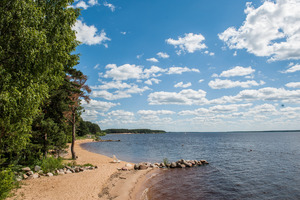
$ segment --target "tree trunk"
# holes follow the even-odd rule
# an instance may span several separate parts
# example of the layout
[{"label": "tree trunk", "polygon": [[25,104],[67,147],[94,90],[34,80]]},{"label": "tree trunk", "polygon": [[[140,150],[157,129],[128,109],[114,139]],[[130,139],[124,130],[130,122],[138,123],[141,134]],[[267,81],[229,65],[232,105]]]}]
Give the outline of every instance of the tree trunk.
[{"label": "tree trunk", "polygon": [[72,159],[76,160],[76,155],[74,149],[75,141],[76,137],[75,139],[76,128],[75,113],[74,111],[72,114],[72,140],[71,147]]},{"label": "tree trunk", "polygon": [[47,158],[47,151],[48,153],[47,146],[47,134],[45,131],[44,138],[44,157]]}]

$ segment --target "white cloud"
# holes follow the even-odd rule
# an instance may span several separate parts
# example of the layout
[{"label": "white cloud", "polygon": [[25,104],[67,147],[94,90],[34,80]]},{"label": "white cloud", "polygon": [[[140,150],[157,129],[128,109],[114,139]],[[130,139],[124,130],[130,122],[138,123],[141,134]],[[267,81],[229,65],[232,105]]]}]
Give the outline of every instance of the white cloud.
[{"label": "white cloud", "polygon": [[214,115],[218,113],[229,113],[236,112],[241,108],[246,108],[252,106],[251,102],[247,104],[236,104],[224,105],[220,105],[212,106],[208,108],[200,108],[193,110],[187,110],[181,111],[177,114],[182,115],[188,115],[205,116]]},{"label": "white cloud", "polygon": [[219,35],[219,38],[225,42],[230,49],[245,49],[249,52],[257,56],[265,56],[270,57],[270,61],[283,60],[300,59],[300,25],[299,21],[300,15],[300,0],[277,0],[276,2],[270,1],[266,1],[259,7],[255,9],[250,2],[246,4],[245,12],[247,16],[242,26],[237,29],[232,26]]},{"label": "white cloud", "polygon": [[176,84],[175,83],[174,87],[177,88],[179,87],[184,88],[190,87],[192,85],[191,82],[189,82],[185,84],[182,83],[184,82],[180,82]]},{"label": "white cloud", "polygon": [[132,87],[132,85],[119,81],[114,81],[110,82],[102,82],[102,84],[100,85],[95,86],[91,86],[91,89],[100,89],[104,90],[113,89],[123,89]]},{"label": "white cloud", "polygon": [[141,115],[172,115],[176,113],[174,111],[166,110],[156,110],[158,111],[150,110],[139,110],[137,113]]},{"label": "white cloud", "polygon": [[166,53],[162,52],[158,52],[157,55],[158,57],[163,58],[169,58],[170,56]]},{"label": "white cloud", "polygon": [[76,32],[76,39],[84,44],[90,45],[101,44],[107,41],[110,41],[111,39],[107,37],[103,29],[100,33],[97,33],[98,31],[96,27],[92,25],[90,26],[87,25],[80,20],[77,20],[74,27],[73,28]]},{"label": "white cloud", "polygon": [[119,66],[119,67],[115,64],[108,64],[107,66],[106,64],[106,69],[108,69],[103,77],[106,78],[112,78],[112,79],[120,81],[120,80],[137,79],[141,79],[143,74],[143,70],[142,67],[134,65],[126,64]]},{"label": "white cloud", "polygon": [[106,114],[109,116],[119,116],[117,117],[123,116],[121,117],[128,116],[134,116],[134,113],[128,111],[120,110],[116,110],[112,111]]},{"label": "white cloud", "polygon": [[131,87],[125,90],[118,90],[112,93],[105,90],[97,91],[94,90],[91,95],[92,97],[103,98],[107,100],[116,100],[125,98],[129,98],[133,96],[130,94],[138,94],[136,93],[142,94],[144,91],[149,90],[151,89],[147,86],[140,88],[136,85],[132,84]]},{"label": "white cloud", "polygon": [[107,111],[111,108],[120,104],[116,103],[113,103],[109,102],[99,101],[92,99],[91,99],[89,103],[87,103],[84,101],[82,101],[82,105],[85,109],[86,110],[98,110],[102,112],[106,112]]},{"label": "white cloud", "polygon": [[185,67],[172,67],[168,70],[167,74],[182,74],[184,72],[195,72],[199,73],[200,71],[198,69],[192,68],[192,69]]},{"label": "white cloud", "polygon": [[150,58],[146,59],[147,61],[152,62],[159,62],[156,58],[152,57],[154,58]]},{"label": "white cloud", "polygon": [[128,33],[126,32],[119,32],[123,35],[126,35]]},{"label": "white cloud", "polygon": [[276,102],[281,101],[285,103],[300,103],[300,90],[287,90],[283,88],[279,88],[267,87],[266,88],[262,88],[257,90],[243,90],[239,92],[236,96],[224,96],[220,98],[211,100],[209,102],[213,104],[221,104],[232,103],[242,101],[260,101],[258,100],[265,101],[274,101]]},{"label": "white cloud", "polygon": [[147,80],[143,83],[150,85],[154,84],[152,83],[158,84],[162,81],[161,80],[154,78],[152,78]]},{"label": "white cloud", "polygon": [[211,81],[207,84],[212,88],[215,89],[232,88],[237,87],[248,88],[253,86],[257,86],[265,84],[265,82],[261,81],[258,84],[256,81],[252,80],[251,81],[249,80],[244,82],[228,80],[229,79],[224,80],[218,79],[216,79]]},{"label": "white cloud", "polygon": [[205,80],[203,79],[201,79],[197,82],[201,83]]},{"label": "white cloud", "polygon": [[92,68],[96,69],[101,65],[97,64]]},{"label": "white cloud", "polygon": [[89,5],[93,6],[98,4],[98,0],[89,0],[88,3]]},{"label": "white cloud", "polygon": [[176,53],[180,54],[183,52],[193,53],[198,50],[201,50],[207,48],[207,46],[203,43],[202,43],[205,39],[205,37],[204,36],[200,34],[189,33],[182,37],[178,37],[178,40],[172,39],[170,38],[166,40],[167,43],[171,45],[175,46],[175,48],[179,48],[180,50]]},{"label": "white cloud", "polygon": [[237,56],[237,52],[236,50],[233,54],[233,56]]},{"label": "white cloud", "polygon": [[167,69],[163,69],[157,66],[151,66],[151,68],[149,69],[145,69],[144,72],[145,77],[148,78],[151,76],[156,77],[161,75],[157,73],[162,73],[167,71]]},{"label": "white cloud", "polygon": [[85,10],[89,7],[84,1],[80,1],[75,5],[71,7],[77,8],[81,8]]},{"label": "white cloud", "polygon": [[139,59],[145,54],[139,54],[141,55],[137,55],[136,58]]},{"label": "white cloud", "polygon": [[252,69],[251,66],[246,68],[246,67],[237,66],[229,70],[224,71],[218,76],[221,77],[228,77],[241,76],[245,76],[251,74],[255,72],[255,69]]},{"label": "white cloud", "polygon": [[102,4],[105,6],[111,9],[112,12],[116,11],[115,10],[115,6],[112,4],[106,2],[106,1]]},{"label": "white cloud", "polygon": [[207,103],[207,99],[205,99],[206,93],[205,91],[201,90],[196,91],[191,89],[186,89],[179,92],[180,93],[172,92],[163,92],[165,91],[160,92],[156,92],[149,94],[148,98],[149,104],[154,105],[173,104],[183,105],[187,105],[198,104]]},{"label": "white cloud", "polygon": [[300,65],[299,64],[295,64],[295,66],[292,62],[291,64],[290,62],[289,69],[286,70],[281,72],[282,73],[293,73],[297,71],[300,71]]},{"label": "white cloud", "polygon": [[288,87],[295,88],[300,88],[300,82],[289,82],[291,83],[288,83],[284,86]]}]

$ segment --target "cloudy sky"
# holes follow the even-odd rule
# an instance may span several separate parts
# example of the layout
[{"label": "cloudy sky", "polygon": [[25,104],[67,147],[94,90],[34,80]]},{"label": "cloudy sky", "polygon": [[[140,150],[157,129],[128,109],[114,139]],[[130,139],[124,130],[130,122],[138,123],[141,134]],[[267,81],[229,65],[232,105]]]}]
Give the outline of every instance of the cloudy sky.
[{"label": "cloudy sky", "polygon": [[184,1],[180,0],[76,0],[72,6],[82,9],[82,14],[78,19],[74,28],[77,32],[77,38],[81,43],[76,52],[81,55],[80,64],[76,67],[89,76],[88,85],[92,88],[91,103],[83,104],[85,108],[84,119],[98,123],[102,129],[113,128],[141,128],[162,129],[168,131],[222,131],[300,129],[300,0],[284,0],[270,1],[256,0],[249,2],[245,0],[217,0],[213,1],[195,0]]}]

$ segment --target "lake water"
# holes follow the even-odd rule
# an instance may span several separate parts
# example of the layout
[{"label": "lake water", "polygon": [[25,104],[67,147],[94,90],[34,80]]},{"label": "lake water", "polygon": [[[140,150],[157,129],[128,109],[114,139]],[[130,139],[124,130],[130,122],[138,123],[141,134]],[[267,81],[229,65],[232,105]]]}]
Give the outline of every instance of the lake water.
[{"label": "lake water", "polygon": [[150,200],[167,199],[186,199],[191,200],[210,199],[214,200],[225,199],[300,199],[300,132],[236,132],[232,133],[177,133],[155,134],[109,135],[101,138],[106,139],[121,140],[121,142],[111,142],[89,143],[81,145],[86,149],[94,152],[106,155],[111,157],[115,154],[118,159],[136,163],[144,161],[155,162],[162,162],[165,157],[170,161],[176,161],[180,159],[193,160],[205,159],[211,164],[193,168],[163,170],[156,176],[151,179],[148,184],[149,189],[148,196]]}]

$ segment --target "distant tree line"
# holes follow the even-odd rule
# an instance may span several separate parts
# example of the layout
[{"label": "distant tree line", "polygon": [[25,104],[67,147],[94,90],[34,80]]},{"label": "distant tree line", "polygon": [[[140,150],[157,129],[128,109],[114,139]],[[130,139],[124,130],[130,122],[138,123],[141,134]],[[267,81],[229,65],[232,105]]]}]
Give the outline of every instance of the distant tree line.
[{"label": "distant tree line", "polygon": [[143,129],[106,129],[104,132],[107,134],[112,134],[123,133],[127,133],[142,134],[153,133],[151,134],[156,133],[167,133],[163,130],[159,130]]},{"label": "distant tree line", "polygon": [[78,127],[77,135],[80,136],[84,136],[90,134],[99,136],[97,135],[104,135],[101,131],[101,129],[99,125],[95,123],[93,123],[89,121],[87,121],[81,120]]}]

